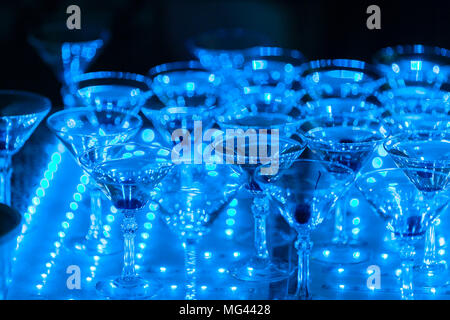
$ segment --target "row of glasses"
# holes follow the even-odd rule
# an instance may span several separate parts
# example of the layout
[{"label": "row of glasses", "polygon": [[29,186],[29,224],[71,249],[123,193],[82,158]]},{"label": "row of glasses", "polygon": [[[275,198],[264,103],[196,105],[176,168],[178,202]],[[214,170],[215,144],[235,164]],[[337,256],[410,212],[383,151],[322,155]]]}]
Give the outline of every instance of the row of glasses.
[{"label": "row of glasses", "polygon": [[[308,142],[308,148],[320,159],[339,163],[347,166],[358,172],[368,160],[376,149],[389,134],[379,116],[384,112],[384,108],[370,98],[383,81],[382,77],[373,66],[363,61],[347,59],[326,59],[310,61],[301,67],[300,81],[305,88],[307,94],[304,107],[308,115],[302,125],[301,130],[305,135]],[[313,256],[320,261],[338,264],[358,263],[368,260],[370,252],[363,242],[352,238],[348,236],[347,207],[348,197],[343,196],[336,207],[334,217],[334,227],[333,238],[316,245]]]},{"label": "row of glasses", "polygon": [[[137,114],[142,106],[151,95],[151,79],[135,73],[101,71],[81,74],[74,77],[70,86],[72,94],[82,101],[84,105],[57,112],[47,119],[47,124],[50,129],[61,141],[76,158],[88,149],[97,146],[124,142],[129,140],[137,134],[142,125],[142,120]],[[106,255],[116,253],[118,249],[111,238],[109,245],[103,235],[102,213],[102,194],[93,180],[89,180],[88,186],[90,197],[90,226],[86,235],[80,238],[72,239],[68,246],[76,251],[83,251],[89,255]]]},{"label": "row of glasses", "polygon": [[[419,154],[427,146],[444,142],[438,137],[441,132],[450,129],[450,53],[448,49],[415,44],[390,47],[381,50],[374,56],[374,61],[378,69],[383,73],[387,80],[377,93],[377,98],[387,107],[388,111],[385,121],[389,124],[393,132],[404,136],[407,141],[410,131],[433,131],[433,135],[423,132],[410,135],[417,137],[417,152],[413,154],[407,152],[408,157],[416,158],[416,162],[428,167],[430,161],[445,162],[449,155],[431,150],[419,158]],[[435,219],[425,234],[425,243],[422,263],[415,265],[420,286],[426,288],[434,288],[441,287],[444,283],[442,274],[445,273],[444,263],[437,261],[436,250],[436,238],[435,225],[439,220]],[[392,152],[396,153],[391,141],[387,146]],[[393,154],[394,159],[398,166],[403,167],[398,162],[399,157]],[[406,142],[398,145],[404,146]],[[413,144],[410,140],[407,144]]]}]

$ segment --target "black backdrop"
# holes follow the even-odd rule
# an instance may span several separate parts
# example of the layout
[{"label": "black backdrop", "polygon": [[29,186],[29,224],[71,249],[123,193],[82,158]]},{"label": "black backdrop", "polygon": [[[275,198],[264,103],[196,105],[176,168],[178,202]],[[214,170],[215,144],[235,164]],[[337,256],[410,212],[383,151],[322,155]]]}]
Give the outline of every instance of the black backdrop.
[{"label": "black backdrop", "polygon": [[[94,20],[99,24],[109,25],[112,33],[111,40],[90,70],[104,70],[108,69],[146,73],[151,66],[164,62],[188,58],[188,53],[184,46],[185,39],[200,32],[221,27],[243,27],[264,32],[283,46],[299,49],[309,58],[343,57],[369,59],[377,49],[389,45],[411,43],[420,43],[450,48],[450,0],[398,1],[327,1],[323,0],[295,1],[265,0],[261,1],[205,0],[188,1],[174,0],[158,1],[124,0],[42,0],[9,0],[0,2],[0,89],[20,89],[34,91],[50,97],[55,105],[60,105],[59,84],[50,69],[42,61],[26,40],[28,32],[45,21],[56,18],[65,23],[67,6],[75,4],[80,6],[82,21]],[[366,7],[376,3],[381,9],[381,30],[368,30],[366,26]]]}]

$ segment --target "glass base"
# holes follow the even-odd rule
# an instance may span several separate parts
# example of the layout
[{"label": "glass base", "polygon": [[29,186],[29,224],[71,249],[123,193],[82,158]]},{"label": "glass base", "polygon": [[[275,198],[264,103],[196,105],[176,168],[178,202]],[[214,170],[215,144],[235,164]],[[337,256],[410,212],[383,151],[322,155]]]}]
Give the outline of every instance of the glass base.
[{"label": "glass base", "polygon": [[370,252],[367,247],[362,243],[358,243],[349,243],[345,245],[332,243],[327,243],[314,245],[312,253],[312,258],[317,261],[325,263],[340,264],[356,264],[364,262],[368,260],[370,256]]},{"label": "glass base", "polygon": [[70,238],[66,243],[66,248],[73,252],[82,253],[86,254],[89,256],[100,256],[113,255],[119,253],[123,250],[123,246],[122,242],[116,241],[109,239],[107,245],[103,244],[100,240],[94,239],[89,239],[89,240],[85,237],[76,237],[74,238]]},{"label": "glass base", "polygon": [[254,257],[250,259],[243,261],[239,261],[233,264],[229,270],[232,275],[236,278],[240,280],[246,281],[263,282],[275,282],[287,279],[294,270],[289,273],[289,264],[286,262],[278,259],[266,260],[261,259]]},{"label": "glass base", "polygon": [[438,262],[430,265],[422,264],[414,267],[414,283],[417,289],[422,288],[426,290],[432,288],[438,288],[450,285],[449,284],[448,279],[449,279],[449,275],[446,262]]},{"label": "glass base", "polygon": [[155,282],[151,282],[139,277],[137,277],[131,280],[124,280],[124,279],[115,277],[107,280],[101,281],[96,284],[96,288],[99,295],[109,299],[122,300],[127,300],[148,299],[153,297],[161,290],[161,286]]}]

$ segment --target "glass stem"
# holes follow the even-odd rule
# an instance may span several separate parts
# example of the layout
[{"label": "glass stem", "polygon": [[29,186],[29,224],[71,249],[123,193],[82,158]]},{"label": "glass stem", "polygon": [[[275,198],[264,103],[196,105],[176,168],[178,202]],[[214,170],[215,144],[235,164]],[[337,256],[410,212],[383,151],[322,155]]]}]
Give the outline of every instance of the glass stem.
[{"label": "glass stem", "polygon": [[88,240],[99,240],[100,234],[103,230],[102,217],[102,192],[95,186],[90,186],[91,190],[90,191],[90,206],[91,210],[90,219],[91,223],[86,238]]},{"label": "glass stem", "polygon": [[343,196],[341,201],[336,204],[335,214],[334,235],[333,239],[333,243],[339,245],[346,245],[348,241],[348,236],[346,230],[347,200],[347,196]]},{"label": "glass stem", "polygon": [[5,156],[0,159],[0,195],[0,203],[7,204],[5,205],[11,206],[11,180],[12,172],[11,161],[11,157],[9,156]]},{"label": "glass stem", "polygon": [[310,287],[309,280],[309,270],[310,254],[312,246],[312,243],[310,239],[310,231],[308,227],[299,231],[295,246],[297,250],[298,258],[297,288],[295,295],[297,299],[302,300],[307,300],[311,299]]},{"label": "glass stem", "polygon": [[191,239],[187,239],[183,244],[185,257],[185,300],[195,300],[196,296],[196,262],[197,258],[196,245],[196,241]]},{"label": "glass stem", "polygon": [[134,241],[136,233],[138,229],[138,224],[137,224],[134,211],[123,211],[124,216],[121,227],[122,229],[124,240],[124,263],[122,271],[122,281],[131,282],[136,279],[137,275],[135,269],[135,243]]},{"label": "glass stem", "polygon": [[254,242],[257,254],[257,258],[264,260],[269,260],[269,253],[267,245],[266,222],[269,211],[269,205],[268,200],[266,196],[257,196],[253,198],[252,211],[254,217],[255,223],[255,228],[254,233],[255,235]]},{"label": "glass stem", "polygon": [[436,263],[436,242],[435,227],[434,223],[431,223],[426,232],[425,237],[425,241],[424,256],[423,263],[428,266],[430,266]]},{"label": "glass stem", "polygon": [[407,240],[401,240],[400,258],[401,260],[401,292],[403,300],[414,300],[413,277],[413,271],[415,250],[414,246]]}]

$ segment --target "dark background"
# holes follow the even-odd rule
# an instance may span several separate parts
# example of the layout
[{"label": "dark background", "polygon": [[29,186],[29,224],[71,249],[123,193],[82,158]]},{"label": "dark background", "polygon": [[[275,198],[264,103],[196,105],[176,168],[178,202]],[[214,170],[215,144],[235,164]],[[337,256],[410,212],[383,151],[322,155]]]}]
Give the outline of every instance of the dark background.
[{"label": "dark background", "polygon": [[[185,39],[200,32],[221,27],[243,27],[265,33],[281,46],[300,49],[308,59],[332,57],[369,59],[377,49],[390,45],[410,43],[420,43],[450,48],[450,0],[404,1],[327,1],[321,0],[299,1],[285,1],[265,0],[261,1],[205,0],[188,1],[174,0],[159,1],[121,0],[71,0],[67,1],[55,0],[36,1],[32,0],[13,0],[0,3],[0,45],[1,49],[0,70],[0,88],[29,90],[49,96],[55,105],[60,105],[59,85],[50,68],[44,64],[27,41],[27,34],[45,21],[59,19],[64,25],[68,15],[65,8],[73,3],[81,7],[82,28],[88,28],[86,21],[92,21],[110,28],[113,37],[89,70],[116,70],[136,72],[145,74],[151,66],[168,61],[185,59],[190,56],[184,46]],[[381,30],[368,30],[366,26],[366,9],[371,3],[381,7]]]}]

